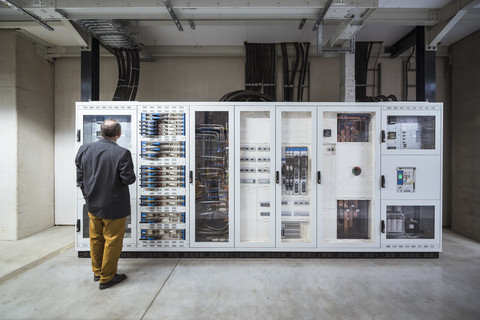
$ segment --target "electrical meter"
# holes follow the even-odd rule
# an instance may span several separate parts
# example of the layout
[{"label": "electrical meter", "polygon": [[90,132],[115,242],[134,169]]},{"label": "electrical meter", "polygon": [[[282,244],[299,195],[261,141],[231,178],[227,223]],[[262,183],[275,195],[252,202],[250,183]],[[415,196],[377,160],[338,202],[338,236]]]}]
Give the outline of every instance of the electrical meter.
[{"label": "electrical meter", "polygon": [[396,168],[397,180],[397,192],[415,192],[415,187],[416,179],[415,175],[416,169],[415,167],[408,167],[410,168],[405,167],[401,168],[402,167],[398,167]]}]

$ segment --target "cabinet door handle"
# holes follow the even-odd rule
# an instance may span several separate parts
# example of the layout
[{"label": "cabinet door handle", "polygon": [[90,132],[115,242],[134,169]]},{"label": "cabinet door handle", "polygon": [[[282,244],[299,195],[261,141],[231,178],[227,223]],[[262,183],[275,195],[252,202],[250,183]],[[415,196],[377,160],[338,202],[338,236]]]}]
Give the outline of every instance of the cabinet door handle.
[{"label": "cabinet door handle", "polygon": [[279,171],[276,171],[276,184],[279,184]]},{"label": "cabinet door handle", "polygon": [[383,174],[381,177],[381,188],[385,188],[385,177]]},{"label": "cabinet door handle", "polygon": [[79,142],[81,141],[81,131],[82,130],[78,129],[76,135],[76,141]]},{"label": "cabinet door handle", "polygon": [[317,173],[317,183],[320,184],[321,184],[321,173],[319,170]]},{"label": "cabinet door handle", "polygon": [[381,135],[381,142],[384,143],[385,141],[385,136],[386,138],[385,131],[386,130],[382,130]]},{"label": "cabinet door handle", "polygon": [[384,233],[385,233],[385,221],[383,220],[381,220],[381,232]]},{"label": "cabinet door handle", "polygon": [[189,176],[189,183],[192,184],[193,182],[193,171],[190,171]]}]

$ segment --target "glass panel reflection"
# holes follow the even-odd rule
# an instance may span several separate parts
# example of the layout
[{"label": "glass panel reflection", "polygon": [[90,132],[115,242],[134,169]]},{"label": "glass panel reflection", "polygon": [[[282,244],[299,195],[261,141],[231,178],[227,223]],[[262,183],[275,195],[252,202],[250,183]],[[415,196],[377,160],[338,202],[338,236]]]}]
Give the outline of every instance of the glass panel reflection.
[{"label": "glass panel reflection", "polygon": [[281,114],[282,127],[281,142],[281,234],[282,242],[311,242],[311,233],[312,223],[311,214],[312,210],[311,205],[311,169],[312,127],[312,112],[294,112],[288,111]]},{"label": "glass panel reflection", "polygon": [[386,135],[387,149],[435,149],[435,116],[387,116],[387,133]]},{"label": "glass panel reflection", "polygon": [[267,242],[271,241],[271,225],[274,214],[271,209],[271,202],[272,182],[270,178],[273,167],[273,157],[271,147],[272,140],[271,133],[271,121],[270,112],[266,111],[241,111],[240,116],[240,198],[237,200],[240,201],[240,242]]},{"label": "glass panel reflection", "polygon": [[349,240],[355,240],[361,242],[373,242],[372,223],[375,161],[374,163],[375,147],[374,143],[375,131],[375,112],[323,112],[323,119],[322,172],[322,192],[323,240],[331,242]]},{"label": "glass panel reflection", "polygon": [[435,206],[387,206],[387,220],[386,229],[387,239],[433,239],[435,235],[434,232],[434,228]]},{"label": "glass panel reflection", "polygon": [[196,111],[195,116],[195,219],[195,238],[196,242],[224,242],[229,241],[229,168],[228,164],[229,158],[229,141],[228,112],[219,111],[217,112],[202,112]]},{"label": "glass panel reflection", "polygon": [[130,150],[132,149],[131,115],[83,115],[83,143],[89,143],[94,142],[101,138],[101,132],[100,127],[104,120],[112,118],[117,120],[121,124],[122,130],[122,136],[117,140],[117,144]]}]

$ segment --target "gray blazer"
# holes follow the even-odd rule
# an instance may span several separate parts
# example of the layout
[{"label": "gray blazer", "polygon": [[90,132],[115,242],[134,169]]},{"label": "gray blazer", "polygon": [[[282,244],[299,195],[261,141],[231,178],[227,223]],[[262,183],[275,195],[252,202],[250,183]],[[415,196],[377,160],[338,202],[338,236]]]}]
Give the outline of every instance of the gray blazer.
[{"label": "gray blazer", "polygon": [[105,219],[116,219],[125,217],[131,214],[130,202],[129,185],[135,182],[136,178],[133,168],[133,163],[130,151],[117,145],[114,141],[107,139],[100,139],[99,141],[82,145],[78,151],[75,159],[75,163],[77,168],[77,185],[82,191],[89,212],[97,217]]}]

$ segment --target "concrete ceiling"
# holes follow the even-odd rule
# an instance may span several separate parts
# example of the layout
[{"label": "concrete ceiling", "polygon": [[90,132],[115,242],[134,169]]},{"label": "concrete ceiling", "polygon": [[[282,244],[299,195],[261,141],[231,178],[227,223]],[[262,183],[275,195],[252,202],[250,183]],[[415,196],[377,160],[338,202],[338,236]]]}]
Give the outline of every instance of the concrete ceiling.
[{"label": "concrete ceiling", "polygon": [[[356,41],[371,41],[382,42],[384,46],[390,46],[417,26],[427,26],[427,41],[442,46],[448,46],[480,29],[480,0],[355,0],[333,0],[328,8],[328,0],[218,0],[214,1],[206,0],[112,0],[102,1],[80,0],[20,0],[4,1],[13,3],[55,29],[50,31],[20,12],[5,5],[0,7],[0,28],[7,29],[14,28],[49,48],[50,52],[59,56],[73,54],[86,44],[86,35],[75,27],[76,21],[88,19],[113,19],[119,21],[126,29],[130,36],[154,54],[165,52],[172,54],[181,54],[195,49],[218,48],[236,48],[240,51],[245,42],[309,42],[316,47],[320,38],[324,49],[338,48],[349,45],[349,39],[354,36]],[[184,30],[179,31],[164,3],[169,3]],[[323,10],[325,14],[320,34],[312,29]],[[299,29],[301,19],[306,19],[303,28]],[[190,28],[189,19],[195,24],[195,29]]]}]

